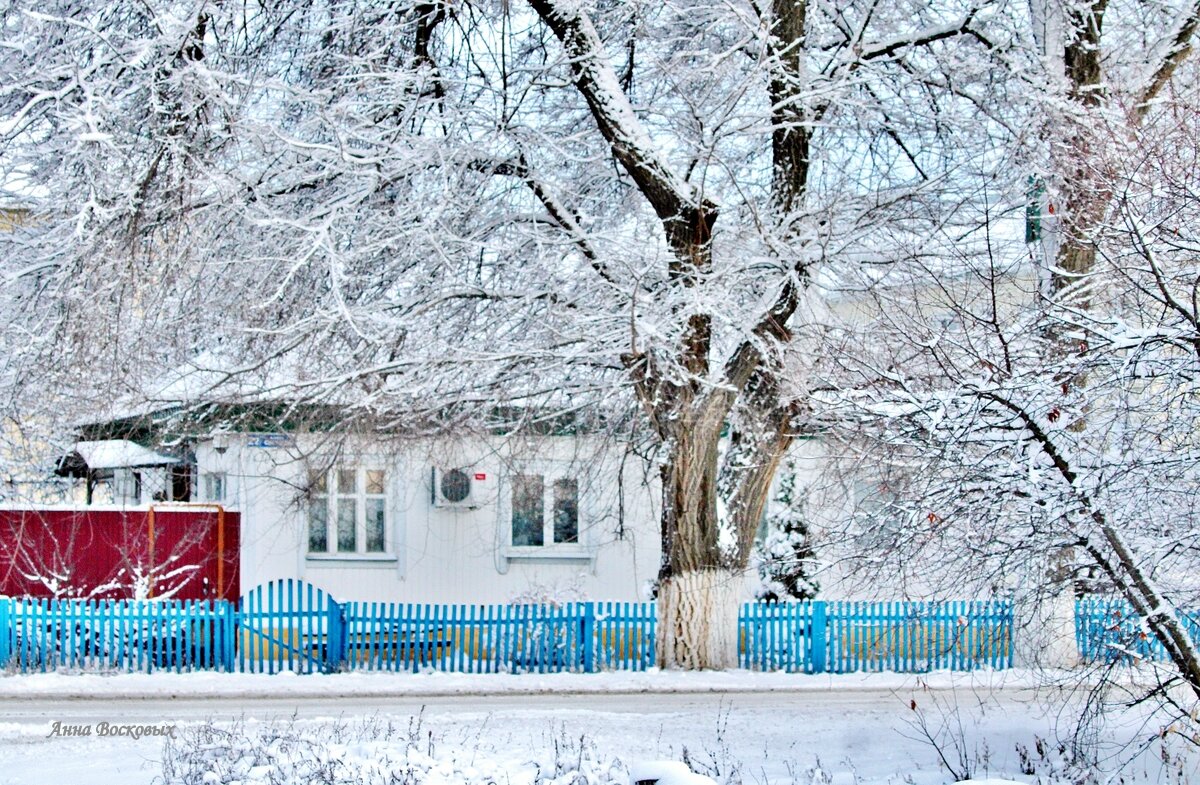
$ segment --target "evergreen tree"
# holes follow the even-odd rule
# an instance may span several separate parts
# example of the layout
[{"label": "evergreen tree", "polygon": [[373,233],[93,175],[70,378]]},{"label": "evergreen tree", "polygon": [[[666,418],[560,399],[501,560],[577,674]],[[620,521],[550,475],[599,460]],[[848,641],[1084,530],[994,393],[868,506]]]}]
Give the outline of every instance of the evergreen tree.
[{"label": "evergreen tree", "polygon": [[813,599],[819,591],[819,585],[815,577],[816,557],[809,534],[805,511],[805,501],[796,491],[796,472],[794,462],[789,461],[780,476],[779,487],[764,523],[765,534],[756,542],[755,559],[761,583],[756,593],[760,600],[776,601]]}]

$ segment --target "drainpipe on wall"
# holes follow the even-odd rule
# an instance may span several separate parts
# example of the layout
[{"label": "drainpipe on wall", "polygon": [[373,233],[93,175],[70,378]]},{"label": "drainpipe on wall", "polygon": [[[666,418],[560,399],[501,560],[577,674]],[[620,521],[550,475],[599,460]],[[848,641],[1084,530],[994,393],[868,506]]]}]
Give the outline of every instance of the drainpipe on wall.
[{"label": "drainpipe on wall", "polygon": [[148,509],[147,522],[148,529],[149,579],[148,598],[153,598],[155,593],[155,545],[156,541],[155,520],[155,511],[158,506],[175,508],[216,510],[217,517],[217,597],[223,599],[225,583],[225,511],[223,505],[211,503],[172,502],[159,505],[151,504]]}]

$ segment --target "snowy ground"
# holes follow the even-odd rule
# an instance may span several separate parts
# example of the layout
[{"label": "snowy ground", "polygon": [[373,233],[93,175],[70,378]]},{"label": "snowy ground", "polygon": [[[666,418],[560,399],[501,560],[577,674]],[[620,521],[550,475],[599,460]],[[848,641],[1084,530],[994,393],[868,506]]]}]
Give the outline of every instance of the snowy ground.
[{"label": "snowy ground", "polygon": [[[335,758],[346,782],[372,782],[388,766],[403,766],[408,776],[440,785],[579,783],[572,770],[550,778],[556,754],[584,766],[587,785],[625,784],[630,766],[649,760],[686,760],[721,783],[905,783],[932,785],[955,781],[918,728],[923,716],[935,736],[947,723],[964,739],[966,764],[975,776],[1004,776],[1031,784],[1037,777],[1022,775],[1018,744],[1036,754],[1037,738],[1052,742],[1071,730],[1060,693],[1032,674],[1013,671],[1004,673],[915,676],[888,674],[813,677],[739,672],[708,674],[667,673],[523,676],[408,675],[256,676],[235,674],[75,675],[0,676],[0,784],[87,783],[134,785],[163,782],[163,738],[99,737],[99,724],[173,726],[185,742],[171,751],[180,770],[179,751],[205,745],[224,781],[262,782],[289,781],[307,771],[295,761],[322,758],[327,773]],[[1125,722],[1100,729],[1100,740],[1111,750],[1132,739],[1146,740],[1155,729]],[[1124,771],[1133,783],[1168,781],[1160,766],[1158,746]],[[52,736],[55,723],[92,728],[88,737]],[[950,744],[945,748],[953,766],[961,770],[960,757]],[[1190,760],[1186,774],[1200,776]]]}]

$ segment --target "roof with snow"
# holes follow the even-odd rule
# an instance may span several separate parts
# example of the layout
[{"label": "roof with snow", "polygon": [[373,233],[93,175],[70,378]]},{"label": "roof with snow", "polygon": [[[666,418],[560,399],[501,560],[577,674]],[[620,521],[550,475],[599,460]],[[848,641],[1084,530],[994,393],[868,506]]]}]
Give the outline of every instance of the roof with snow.
[{"label": "roof with snow", "polygon": [[65,476],[78,476],[89,471],[137,467],[162,466],[179,463],[179,459],[161,454],[128,440],[120,439],[95,441],[79,441],[72,451],[60,459],[56,473]]}]

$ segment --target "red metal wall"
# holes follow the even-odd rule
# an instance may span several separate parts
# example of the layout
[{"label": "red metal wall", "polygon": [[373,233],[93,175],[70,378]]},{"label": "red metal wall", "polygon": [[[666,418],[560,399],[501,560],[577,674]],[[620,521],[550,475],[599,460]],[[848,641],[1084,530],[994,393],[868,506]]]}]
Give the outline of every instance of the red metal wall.
[{"label": "red metal wall", "polygon": [[0,509],[0,595],[43,597],[129,598],[141,595],[179,599],[237,599],[239,595],[239,514],[209,508],[170,506],[161,508],[122,510],[62,508],[28,509]]}]

